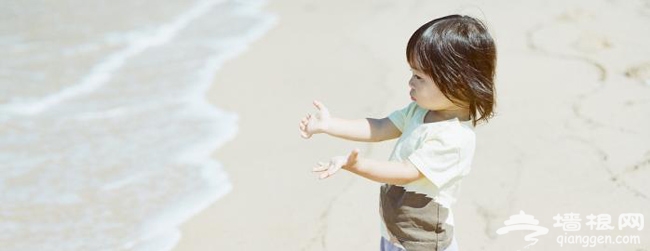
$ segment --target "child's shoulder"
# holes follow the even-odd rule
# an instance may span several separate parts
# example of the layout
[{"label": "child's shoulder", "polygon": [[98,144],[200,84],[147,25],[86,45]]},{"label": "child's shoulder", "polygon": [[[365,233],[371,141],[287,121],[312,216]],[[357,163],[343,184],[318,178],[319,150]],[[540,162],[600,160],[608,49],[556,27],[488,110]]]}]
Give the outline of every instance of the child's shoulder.
[{"label": "child's shoulder", "polygon": [[457,119],[452,119],[447,121],[441,122],[434,122],[439,124],[436,126],[429,127],[420,135],[426,140],[432,140],[439,141],[446,145],[454,145],[458,146],[463,145],[474,142],[476,137],[475,133],[471,125],[471,122],[469,123],[464,122]]},{"label": "child's shoulder", "polygon": [[418,110],[419,105],[418,107],[417,103],[412,101],[413,102],[411,102],[405,106],[394,111],[405,115],[411,115],[417,110]]}]

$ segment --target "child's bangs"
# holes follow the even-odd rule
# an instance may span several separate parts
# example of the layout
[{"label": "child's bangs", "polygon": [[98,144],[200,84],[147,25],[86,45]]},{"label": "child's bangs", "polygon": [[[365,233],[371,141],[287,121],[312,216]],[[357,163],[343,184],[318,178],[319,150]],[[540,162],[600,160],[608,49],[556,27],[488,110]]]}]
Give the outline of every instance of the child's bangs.
[{"label": "child's bangs", "polygon": [[407,61],[412,68],[424,72],[430,72],[433,66],[432,63],[436,54],[437,54],[430,45],[435,41],[433,36],[431,27],[420,27],[411,37],[408,42],[407,47],[406,53],[407,57]]},{"label": "child's bangs", "polygon": [[407,61],[411,68],[420,71],[424,71],[425,67],[425,66],[422,59],[427,57],[426,53],[422,53],[425,51],[423,47],[421,42],[417,41],[419,42],[415,42],[412,46],[409,42],[409,47],[407,47]]}]

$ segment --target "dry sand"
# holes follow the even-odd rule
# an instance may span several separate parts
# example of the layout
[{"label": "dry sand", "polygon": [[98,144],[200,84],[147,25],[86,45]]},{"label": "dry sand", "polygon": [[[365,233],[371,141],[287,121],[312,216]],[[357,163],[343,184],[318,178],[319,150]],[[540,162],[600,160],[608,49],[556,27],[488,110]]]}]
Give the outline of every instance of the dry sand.
[{"label": "dry sand", "polygon": [[[235,190],[182,226],[183,237],[175,250],[379,250],[378,184],[343,171],[326,181],[318,181],[309,171],[315,163],[359,147],[363,156],[386,160],[395,141],[372,144],[344,141],[320,134],[307,141],[299,137],[298,122],[301,117],[314,110],[311,101],[317,98],[328,106],[333,115],[346,118],[383,117],[409,103],[407,81],[409,73],[404,54],[406,41],[415,29],[432,18],[459,12],[485,19],[498,45],[498,115],[488,124],[477,128],[477,148],[472,173],[464,182],[460,198],[454,209],[459,243],[461,250],[516,250],[524,247],[523,232],[497,236],[495,232],[509,216],[522,210],[536,217],[550,232],[528,250],[554,250],[560,248],[555,238],[565,232],[553,226],[555,214],[578,213],[583,220],[581,235],[640,235],[641,245],[597,245],[589,250],[650,250],[650,229],[621,231],[590,231],[585,224],[587,214],[611,214],[615,227],[620,213],[640,213],[650,217],[650,61],[650,2],[646,1],[492,1],[486,2],[426,1],[272,1],[266,8],[279,15],[278,25],[237,58],[227,63],[219,72],[209,96],[215,105],[239,114],[239,135],[214,154],[230,175]],[[563,247],[567,250],[583,250],[578,244]]]}]

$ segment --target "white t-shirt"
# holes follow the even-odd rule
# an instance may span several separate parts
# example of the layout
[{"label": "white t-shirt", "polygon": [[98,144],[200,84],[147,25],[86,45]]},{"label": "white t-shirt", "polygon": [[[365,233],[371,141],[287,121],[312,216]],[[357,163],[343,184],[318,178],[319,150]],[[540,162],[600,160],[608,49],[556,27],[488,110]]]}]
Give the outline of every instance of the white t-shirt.
[{"label": "white t-shirt", "polygon": [[[425,195],[420,197],[428,198],[448,211],[448,215],[439,218],[451,229],[454,225],[451,207],[456,201],[462,178],[469,174],[474,153],[475,145],[475,135],[471,121],[461,121],[457,118],[431,123],[422,123],[428,110],[422,108],[412,101],[407,107],[392,112],[388,117],[402,133],[394,148],[389,160],[400,162],[408,159],[424,176],[424,177],[400,187],[406,191]],[[388,239],[394,241],[401,238],[388,233],[387,222],[386,218],[405,218],[401,216],[385,216],[387,210],[383,210],[382,235]],[[428,211],[414,211],[416,215],[427,217]],[[401,214],[404,210],[392,208],[389,213]],[[382,193],[382,197],[387,197],[386,193]],[[453,234],[453,229],[449,232]]]}]

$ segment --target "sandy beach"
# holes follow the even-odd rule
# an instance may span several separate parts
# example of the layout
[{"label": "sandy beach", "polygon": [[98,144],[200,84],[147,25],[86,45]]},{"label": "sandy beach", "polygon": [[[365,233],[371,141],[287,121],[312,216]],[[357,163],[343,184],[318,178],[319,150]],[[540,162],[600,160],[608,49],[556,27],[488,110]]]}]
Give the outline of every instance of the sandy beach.
[{"label": "sandy beach", "polygon": [[[371,144],[341,140],[322,134],[306,140],[299,137],[298,122],[306,113],[315,111],[310,101],[318,99],[328,106],[333,116],[346,118],[383,117],[409,103],[407,80],[410,76],[404,53],[407,40],[416,28],[433,18],[453,13],[469,14],[485,20],[497,43],[498,55],[497,82],[497,114],[489,124],[476,127],[477,146],[472,173],[464,180],[459,201],[453,208],[457,227],[456,234],[461,250],[519,250],[526,244],[523,233],[500,235],[495,233],[509,217],[522,211],[533,216],[550,231],[528,250],[558,250],[557,237],[567,233],[554,225],[557,214],[578,213],[582,221],[581,235],[636,235],[641,237],[641,244],[599,244],[589,250],[650,250],[650,228],[601,231],[590,230],[585,217],[590,214],[610,214],[615,227],[621,214],[636,213],[650,217],[650,86],[650,5],[647,1],[471,1],[408,1],[271,1],[265,8],[278,16],[277,25],[239,56],[225,63],[218,73],[208,95],[210,103],[238,115],[238,135],[211,155],[225,167],[233,186],[231,192],[181,226],[182,236],[176,250],[379,250],[378,184],[345,172],[338,173],[330,179],[319,181],[310,170],[318,162],[360,147],[362,156],[387,160],[395,140]],[[583,250],[579,244],[565,244],[564,250]]]}]

